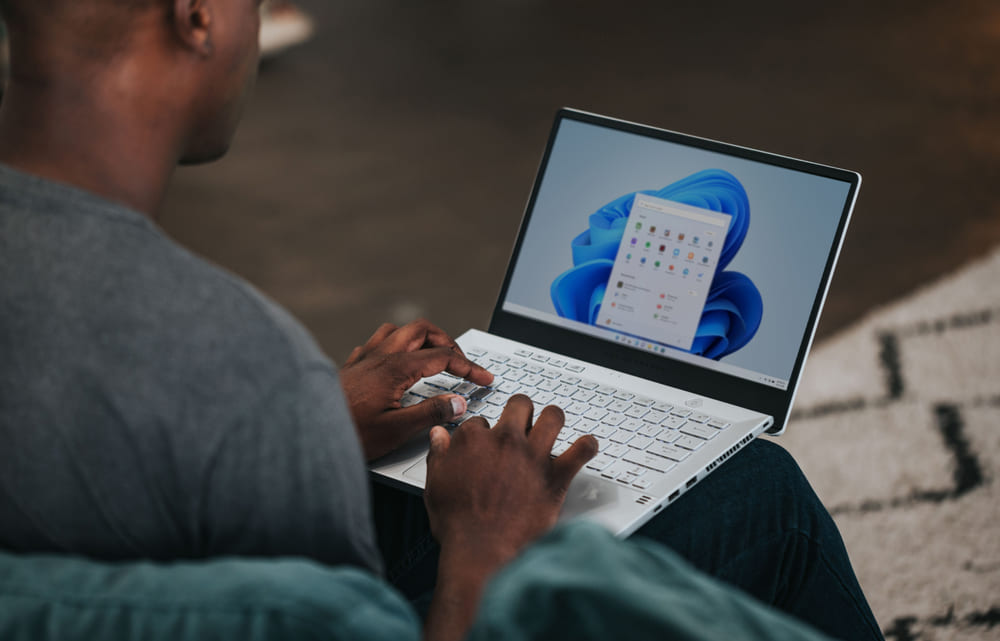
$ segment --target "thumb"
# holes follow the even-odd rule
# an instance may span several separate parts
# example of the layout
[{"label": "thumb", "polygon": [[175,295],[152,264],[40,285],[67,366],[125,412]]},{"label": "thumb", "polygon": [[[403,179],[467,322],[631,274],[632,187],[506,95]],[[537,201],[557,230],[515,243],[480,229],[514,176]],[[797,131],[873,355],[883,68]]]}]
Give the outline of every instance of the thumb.
[{"label": "thumb", "polygon": [[467,406],[466,400],[458,395],[446,395],[432,397],[406,408],[399,409],[394,411],[396,421],[421,428],[453,422],[465,413]]},{"label": "thumb", "polygon": [[449,450],[451,437],[447,430],[440,426],[434,426],[429,433],[430,445],[427,460],[429,468],[433,464],[432,462],[439,460]]},{"label": "thumb", "polygon": [[576,440],[569,449],[553,461],[554,475],[554,480],[560,493],[565,493],[573,479],[588,461],[595,457],[600,449],[597,439],[591,435],[585,435]]}]

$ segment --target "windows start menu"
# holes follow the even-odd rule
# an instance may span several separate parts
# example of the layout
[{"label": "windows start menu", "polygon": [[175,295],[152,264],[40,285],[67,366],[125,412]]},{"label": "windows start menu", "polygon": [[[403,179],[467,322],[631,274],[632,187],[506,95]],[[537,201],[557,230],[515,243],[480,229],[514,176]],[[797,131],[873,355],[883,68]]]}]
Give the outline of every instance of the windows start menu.
[{"label": "windows start menu", "polygon": [[637,193],[634,201],[607,286],[598,321],[599,326],[685,350],[691,349],[731,220],[730,215]]}]

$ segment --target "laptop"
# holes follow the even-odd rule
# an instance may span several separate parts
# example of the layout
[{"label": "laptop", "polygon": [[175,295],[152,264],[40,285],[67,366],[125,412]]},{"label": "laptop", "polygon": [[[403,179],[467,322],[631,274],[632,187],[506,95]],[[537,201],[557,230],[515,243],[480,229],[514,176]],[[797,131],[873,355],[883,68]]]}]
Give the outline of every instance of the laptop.
[{"label": "laptop", "polygon": [[[623,537],[630,534],[764,432],[783,433],[861,181],[858,173],[571,109],[557,112],[487,332],[471,329],[456,339],[467,355],[495,374],[494,384],[485,389],[446,373],[420,380],[401,400],[405,406],[442,393],[463,393],[470,407],[462,420],[479,415],[494,423],[510,395],[523,392],[533,399],[536,415],[548,403],[562,407],[567,419],[552,452],[557,455],[583,434],[595,434],[602,449],[572,483],[560,519],[589,518]],[[375,480],[418,492],[424,487],[428,441],[426,432],[370,466]]]}]

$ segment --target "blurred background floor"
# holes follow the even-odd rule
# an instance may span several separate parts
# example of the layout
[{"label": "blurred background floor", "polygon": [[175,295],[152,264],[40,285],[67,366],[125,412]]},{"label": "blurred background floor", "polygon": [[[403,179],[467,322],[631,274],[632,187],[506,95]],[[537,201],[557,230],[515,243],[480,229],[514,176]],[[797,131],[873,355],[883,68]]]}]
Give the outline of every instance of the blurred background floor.
[{"label": "blurred background floor", "polygon": [[564,105],[860,171],[865,179],[819,330],[826,337],[880,303],[895,299],[987,252],[1000,241],[1000,7],[994,0],[808,3],[519,0],[485,2],[378,0],[300,0],[317,24],[313,40],[265,64],[230,156],[215,165],[179,170],[160,223],[180,242],[255,283],[302,319],[337,361],[381,323],[425,316],[452,332],[486,325],[555,109]]}]

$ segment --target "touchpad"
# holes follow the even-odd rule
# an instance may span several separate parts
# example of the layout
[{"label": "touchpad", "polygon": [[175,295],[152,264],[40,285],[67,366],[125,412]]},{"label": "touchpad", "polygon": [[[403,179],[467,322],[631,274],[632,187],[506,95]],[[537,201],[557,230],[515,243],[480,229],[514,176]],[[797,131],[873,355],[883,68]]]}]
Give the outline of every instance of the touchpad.
[{"label": "touchpad", "polygon": [[560,515],[561,520],[589,513],[617,503],[623,491],[621,487],[614,483],[588,474],[580,474],[573,481],[568,489],[567,496]]},{"label": "touchpad", "polygon": [[425,487],[427,471],[427,463],[426,457],[421,459],[416,463],[404,471],[403,476],[406,478],[419,484],[420,487]]}]

